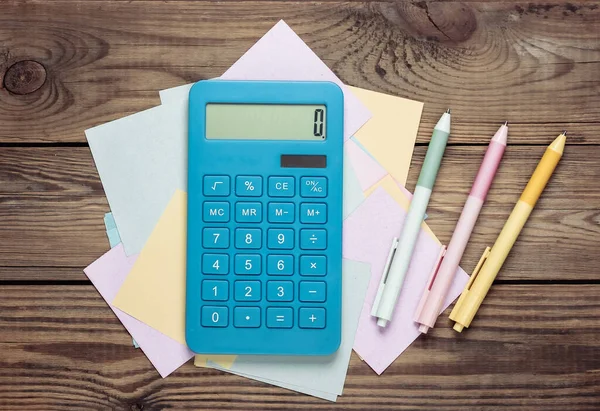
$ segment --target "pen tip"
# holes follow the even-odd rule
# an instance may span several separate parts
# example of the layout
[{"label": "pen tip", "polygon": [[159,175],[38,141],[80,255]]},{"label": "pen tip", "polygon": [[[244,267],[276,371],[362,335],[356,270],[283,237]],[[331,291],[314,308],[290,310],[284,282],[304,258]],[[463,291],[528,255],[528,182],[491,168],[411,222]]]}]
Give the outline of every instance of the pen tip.
[{"label": "pen tip", "polygon": [[451,110],[449,107],[446,111],[447,114],[451,114]]},{"label": "pen tip", "polygon": [[566,136],[567,135],[567,131],[565,130],[564,130],[561,132],[563,133],[561,134]]},{"label": "pen tip", "polygon": [[504,126],[508,126],[508,121],[505,121],[504,124]]}]

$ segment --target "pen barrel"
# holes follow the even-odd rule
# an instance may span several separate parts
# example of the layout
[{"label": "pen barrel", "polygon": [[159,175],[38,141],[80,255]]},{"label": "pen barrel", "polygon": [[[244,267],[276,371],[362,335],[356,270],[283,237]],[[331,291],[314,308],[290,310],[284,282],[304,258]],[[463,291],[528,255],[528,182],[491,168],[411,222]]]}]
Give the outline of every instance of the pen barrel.
[{"label": "pen barrel", "polygon": [[523,201],[519,200],[515,206],[491,250],[490,254],[478,273],[473,283],[460,307],[460,311],[450,318],[468,328],[481,304],[486,296],[491,286],[519,235],[533,209],[531,205]]},{"label": "pen barrel", "polygon": [[542,158],[538,164],[534,172],[522,194],[520,200],[530,204],[533,208],[536,203],[554,171],[560,159],[562,154],[550,148],[547,148]]},{"label": "pen barrel", "polygon": [[492,140],[489,145],[470,192],[470,195],[477,197],[483,201],[485,201],[486,197],[504,153],[506,145]]},{"label": "pen barrel", "polygon": [[428,148],[420,174],[418,179],[417,186],[421,186],[432,190],[441,164],[441,160],[443,156],[447,143],[449,137],[449,133],[445,131],[434,129]]},{"label": "pen barrel", "polygon": [[391,264],[376,316],[383,319],[390,321],[405,277],[409,267],[412,256],[418,237],[429,199],[431,194],[431,190],[421,186],[417,186],[410,204],[408,212],[403,225],[397,249]]},{"label": "pen barrel", "polygon": [[480,212],[483,202],[480,198],[470,195],[467,200],[461,214],[438,271],[428,293],[423,296],[429,300],[423,306],[421,312],[417,315],[416,321],[431,328],[435,325],[435,322],[441,311],[449,289],[453,280]]}]

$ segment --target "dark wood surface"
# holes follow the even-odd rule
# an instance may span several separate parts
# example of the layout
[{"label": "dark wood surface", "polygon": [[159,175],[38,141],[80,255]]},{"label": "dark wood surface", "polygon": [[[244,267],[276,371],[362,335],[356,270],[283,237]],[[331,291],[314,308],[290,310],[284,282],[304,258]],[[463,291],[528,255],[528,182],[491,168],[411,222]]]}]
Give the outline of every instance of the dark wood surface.
[{"label": "dark wood surface", "polygon": [[[600,178],[600,2],[430,1],[363,2],[207,1],[118,1],[100,0],[4,1],[0,5],[0,409],[8,409],[284,409],[464,409],[600,410]],[[425,107],[408,184],[412,191],[435,119],[447,105],[453,108],[453,135],[428,212],[430,226],[443,242],[448,241],[489,137],[501,121],[510,120],[510,144],[462,264],[470,273],[484,247],[492,244],[547,144],[563,129],[569,130],[569,147],[471,328],[459,336],[450,330],[446,311],[431,334],[418,340],[380,377],[353,354],[343,397],[335,404],[213,370],[195,368],[189,363],[163,381],[140,351],[131,348],[130,338],[81,271],[108,248],[101,217],[109,209],[82,130],[159,104],[157,90],[219,75],[282,17],[347,84],[424,101]]]}]

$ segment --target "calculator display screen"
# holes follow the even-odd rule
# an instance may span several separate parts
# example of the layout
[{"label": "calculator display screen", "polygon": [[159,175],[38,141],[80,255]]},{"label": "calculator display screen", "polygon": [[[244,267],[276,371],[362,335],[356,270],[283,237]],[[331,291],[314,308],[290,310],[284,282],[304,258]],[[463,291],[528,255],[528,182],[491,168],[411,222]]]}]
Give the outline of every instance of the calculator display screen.
[{"label": "calculator display screen", "polygon": [[321,141],[326,139],[326,105],[287,105],[265,104],[206,104],[206,124],[205,135],[207,139],[278,140],[304,140]]}]

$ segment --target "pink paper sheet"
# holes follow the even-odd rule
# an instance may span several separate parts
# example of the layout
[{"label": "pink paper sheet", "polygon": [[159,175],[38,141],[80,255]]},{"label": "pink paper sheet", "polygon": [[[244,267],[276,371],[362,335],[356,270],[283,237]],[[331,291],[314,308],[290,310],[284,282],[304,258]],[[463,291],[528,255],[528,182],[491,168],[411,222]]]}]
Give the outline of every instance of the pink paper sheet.
[{"label": "pink paper sheet", "polygon": [[163,378],[167,376],[193,357],[193,352],[183,345],[141,322],[113,306],[108,302],[113,300],[129,272],[137,259],[137,255],[126,257],[122,244],[118,244],[94,262],[84,269],[84,272],[122,323]]},{"label": "pink paper sheet", "polygon": [[[430,274],[441,248],[431,236],[421,230],[404,284],[392,320],[385,329],[378,327],[374,318],[370,316],[371,309],[390,248],[393,237],[398,236],[401,231],[406,212],[383,188],[378,188],[344,222],[344,231],[343,254],[344,258],[371,263],[371,277],[353,348],[357,353],[377,374],[381,374],[420,334],[416,325],[413,321],[414,314]],[[468,280],[468,275],[459,267],[443,308],[447,308],[461,293]]]},{"label": "pink paper sheet", "polygon": [[282,19],[258,41],[220,77],[221,79],[240,80],[326,81],[337,83],[342,89],[344,94],[344,140],[348,139],[371,118],[371,113],[361,101],[344,86],[342,82],[284,21]]}]

